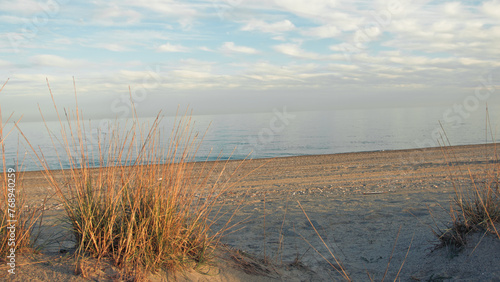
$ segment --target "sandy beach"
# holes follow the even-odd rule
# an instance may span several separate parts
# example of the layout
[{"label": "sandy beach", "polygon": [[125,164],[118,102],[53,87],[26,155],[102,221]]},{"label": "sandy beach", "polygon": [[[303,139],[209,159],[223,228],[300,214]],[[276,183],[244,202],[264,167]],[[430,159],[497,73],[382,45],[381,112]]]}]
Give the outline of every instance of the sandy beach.
[{"label": "sandy beach", "polygon": [[[449,159],[445,157],[441,148],[370,152],[247,160],[229,181],[235,185],[220,200],[221,211],[231,211],[239,207],[232,220],[240,223],[222,238],[219,253],[212,266],[200,271],[189,271],[177,274],[177,280],[196,281],[335,281],[344,279],[332,266],[342,264],[350,278],[355,281],[393,279],[397,276],[403,281],[500,281],[500,240],[496,235],[481,231],[471,235],[467,246],[459,252],[444,248],[436,248],[438,242],[431,228],[445,228],[451,220],[447,212],[454,194],[453,184],[470,185],[469,171],[479,181],[486,170],[499,169],[494,144],[449,147],[445,148]],[[57,198],[48,199],[41,240],[47,243],[42,253],[23,258],[12,281],[80,281],[85,279],[74,274],[75,266],[71,264],[71,237],[66,230],[56,225],[65,214]],[[52,193],[41,172],[26,172],[23,176],[23,185],[30,203],[37,204]],[[113,268],[108,264],[88,278],[104,281],[112,276]],[[237,167],[240,161],[232,161],[227,164],[227,176]],[[158,274],[148,279],[160,281],[172,276]],[[224,217],[214,227],[220,227],[226,222]],[[338,261],[332,258],[326,246],[332,251]],[[251,171],[254,171],[242,180],[237,180]],[[0,277],[8,276],[6,269]],[[392,258],[388,265],[394,247]]]}]

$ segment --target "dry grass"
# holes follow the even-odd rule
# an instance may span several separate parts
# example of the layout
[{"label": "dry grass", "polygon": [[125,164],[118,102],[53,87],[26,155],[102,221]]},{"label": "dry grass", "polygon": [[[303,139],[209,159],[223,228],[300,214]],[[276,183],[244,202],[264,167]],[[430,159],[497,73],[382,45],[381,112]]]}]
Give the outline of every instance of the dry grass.
[{"label": "dry grass", "polygon": [[[468,169],[466,171],[460,167],[457,167],[451,160],[457,160],[452,151],[443,146],[442,147],[443,154],[449,166],[449,174],[452,181],[455,194],[452,202],[450,203],[449,212],[451,219],[451,224],[443,230],[437,228],[433,230],[440,242],[439,246],[451,246],[458,250],[467,244],[468,233],[481,231],[493,233],[500,239],[499,227],[500,219],[500,164],[496,145],[492,156],[488,156],[490,160],[489,163],[482,173],[474,174]],[[486,120],[491,132],[491,125],[489,125],[489,116],[486,108],[487,116]],[[461,183],[460,179],[468,179],[467,183]],[[446,135],[442,137],[449,143],[450,143]],[[491,141],[496,139],[491,135]],[[451,171],[459,171],[455,174]]]},{"label": "dry grass", "polygon": [[[7,256],[17,255],[24,251],[33,251],[34,242],[36,237],[32,236],[37,220],[42,216],[42,208],[29,207],[26,202],[22,185],[22,160],[19,166],[10,164],[7,164],[4,140],[12,133],[12,129],[4,133],[5,126],[12,118],[12,113],[4,122],[2,118],[2,112],[0,108],[0,152],[2,164],[1,179],[2,191],[0,195],[0,260],[8,259],[8,263],[12,261],[12,258],[7,258]],[[0,89],[0,93],[7,83],[6,81]],[[19,123],[19,120],[14,123]],[[15,256],[14,260],[18,259]]]},{"label": "dry grass", "polygon": [[[307,240],[301,235],[302,239],[326,262],[327,262],[330,267],[341,276],[343,280],[348,281],[353,281],[347,269],[344,265],[342,261],[337,257],[329,246],[325,241],[318,231],[302,206],[298,200],[297,202],[299,206],[306,218],[308,222],[315,232],[316,235],[320,240],[323,246],[326,248],[331,259],[330,259],[322,253]],[[379,280],[383,282],[388,276],[389,267],[390,267],[395,249],[400,235],[401,227],[400,227],[397,234],[385,271],[382,278]],[[395,274],[394,281],[398,280],[401,272],[408,256],[413,242],[413,237],[412,237],[406,253],[397,273]],[[375,279],[367,271],[367,274],[369,281],[375,281]],[[297,261],[293,263],[299,263],[298,259]]]},{"label": "dry grass", "polygon": [[316,248],[308,241],[303,238],[318,255],[325,261],[329,264],[331,268],[341,275],[344,280],[348,281],[352,281],[347,272],[341,261],[335,256],[331,249],[321,236],[305,211],[299,201],[297,201],[297,203],[307,219],[308,222],[311,226],[322,243],[326,248],[329,254],[334,261],[335,262],[332,262],[326,257]]},{"label": "dry grass", "polygon": [[225,163],[217,162],[207,162],[195,169],[193,160],[203,138],[193,131],[191,118],[186,114],[181,118],[177,118],[166,146],[160,132],[160,114],[151,125],[140,124],[135,114],[132,124],[121,125],[117,123],[110,127],[105,138],[98,134],[96,146],[90,143],[88,133],[93,131],[90,122],[86,123],[76,103],[76,111],[65,110],[65,120],[61,117],[51,94],[60,124],[60,135],[49,132],[61,166],[67,161],[70,168],[63,171],[63,180],[56,179],[42,152],[31,147],[44,171],[45,176],[63,203],[76,240],[76,253],[79,258],[91,257],[110,260],[127,274],[165,270],[174,270],[193,264],[200,265],[210,260],[222,234],[231,227],[229,221],[218,232],[212,232],[211,227],[223,215],[213,207],[220,196],[231,187],[229,181],[235,172],[226,172]]},{"label": "dry grass", "polygon": [[470,178],[470,189],[455,188],[456,194],[454,199],[456,206],[458,206],[465,225],[470,226],[477,226],[486,229],[491,228],[498,235],[495,224],[500,222],[500,201],[499,178],[499,167],[498,162],[489,169],[484,172],[483,180],[476,179],[470,171],[469,169],[468,173]]},{"label": "dry grass", "polygon": [[494,233],[500,240],[500,234],[498,228],[500,220],[500,205],[499,174],[499,166],[497,162],[487,169],[482,176],[473,175],[469,170],[468,175],[470,182],[464,185],[457,181],[453,181],[455,196],[450,204],[449,211],[451,219],[451,224],[443,230],[438,229],[434,232],[438,237],[440,242],[440,246],[452,246],[458,249],[466,245],[468,234],[474,232],[482,230],[486,232]]}]

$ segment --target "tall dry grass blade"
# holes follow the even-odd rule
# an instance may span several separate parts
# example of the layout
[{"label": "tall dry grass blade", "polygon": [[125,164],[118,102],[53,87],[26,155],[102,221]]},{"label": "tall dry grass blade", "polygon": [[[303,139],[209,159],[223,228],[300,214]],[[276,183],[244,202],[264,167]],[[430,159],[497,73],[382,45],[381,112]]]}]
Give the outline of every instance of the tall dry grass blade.
[{"label": "tall dry grass blade", "polygon": [[4,83],[0,89],[0,93],[1,92],[10,79],[11,78],[8,78],[5,83]]},{"label": "tall dry grass blade", "polygon": [[[14,255],[18,255],[21,252],[34,250],[38,235],[33,236],[35,226],[37,222],[41,217],[43,213],[43,208],[32,207],[28,206],[25,193],[23,187],[23,171],[25,156],[19,157],[19,138],[14,164],[7,166],[5,140],[18,125],[22,118],[22,116],[15,122],[13,127],[8,132],[4,133],[4,128],[13,116],[12,112],[4,123],[3,115],[0,107],[0,151],[2,167],[1,175],[2,177],[2,190],[0,194],[0,224],[0,260],[4,261],[15,249]],[[3,90],[9,79],[0,87],[0,92]],[[11,232],[13,226],[16,234],[13,239]],[[8,262],[11,262],[12,257]]]},{"label": "tall dry grass blade", "polygon": [[285,201],[285,211],[284,211],[282,223],[280,227],[278,245],[278,251],[277,255],[279,255],[280,259],[280,264],[283,265],[283,243],[284,241],[283,230],[285,223],[288,210],[288,205],[289,201],[288,199],[289,197],[287,193]]},{"label": "tall dry grass blade", "polygon": [[406,253],[402,263],[394,279],[395,282],[398,279],[401,272],[406,261],[412,245],[414,239],[415,233],[414,233],[411,240]]},{"label": "tall dry grass blade", "polygon": [[337,265],[338,265],[340,269],[339,269],[329,262],[329,260],[325,258],[322,254],[307,241],[312,248],[325,260],[340,274],[342,275],[342,277],[348,281],[352,281],[351,280],[348,275],[342,264],[336,257],[321,236],[305,211],[299,201],[297,201],[298,204],[301,209],[306,217],[309,223],[315,232],[316,234],[328,251],[330,255],[334,260]]},{"label": "tall dry grass blade", "polygon": [[384,281],[389,269],[390,264],[392,260],[393,256],[400,233],[402,226],[400,226],[398,230],[398,231],[395,242],[394,243],[389,259],[387,264],[386,269],[383,276],[381,281],[383,282]]}]

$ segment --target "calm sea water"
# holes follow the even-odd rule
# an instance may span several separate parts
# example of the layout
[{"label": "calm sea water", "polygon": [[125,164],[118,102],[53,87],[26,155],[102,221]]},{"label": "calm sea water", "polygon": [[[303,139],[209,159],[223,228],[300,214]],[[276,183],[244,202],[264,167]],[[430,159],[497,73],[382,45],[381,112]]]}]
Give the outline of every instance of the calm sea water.
[{"label": "calm sea water", "polygon": [[[197,155],[196,160],[215,159],[222,151],[222,158],[242,159],[249,155],[253,158],[261,158],[354,152],[419,148],[439,146],[438,140],[442,134],[441,124],[452,145],[479,144],[491,141],[491,133],[486,134],[486,112],[484,108],[479,108],[473,111],[456,112],[452,108],[433,107],[423,108],[371,109],[312,112],[288,112],[286,108],[276,108],[268,113],[250,114],[215,115],[193,116],[195,130],[203,134],[211,122],[210,126]],[[60,168],[59,161],[44,124],[35,122],[24,122],[19,125],[35,149],[42,151],[49,166],[53,169]],[[13,131],[5,141],[7,167],[22,162],[25,170],[40,170],[41,166],[34,155],[20,136],[17,131]],[[500,125],[500,108],[494,108],[490,106],[489,113],[490,124],[494,136]],[[107,123],[103,121],[92,121],[94,128],[89,135],[95,137],[88,140],[97,140],[97,134],[106,134]],[[166,144],[174,122],[174,117],[164,117],[161,124],[162,131],[166,136],[162,139]],[[58,122],[49,122],[48,126],[57,136],[60,129]],[[141,118],[140,123],[152,122],[153,119]],[[66,157],[62,156],[63,167],[68,168]],[[96,131],[99,126],[102,131]]]}]

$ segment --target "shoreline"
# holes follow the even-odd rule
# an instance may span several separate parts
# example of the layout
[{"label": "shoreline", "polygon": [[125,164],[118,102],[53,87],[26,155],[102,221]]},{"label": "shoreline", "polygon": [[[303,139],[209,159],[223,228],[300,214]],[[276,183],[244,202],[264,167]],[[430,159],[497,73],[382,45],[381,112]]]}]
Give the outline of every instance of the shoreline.
[{"label": "shoreline", "polygon": [[[212,164],[216,162],[220,163],[227,162],[265,162],[271,160],[284,160],[298,158],[311,158],[326,157],[326,158],[338,156],[361,155],[384,153],[390,154],[405,153],[415,153],[419,152],[424,153],[440,151],[441,154],[443,149],[477,149],[480,147],[493,147],[500,146],[500,142],[495,143],[484,143],[478,144],[456,145],[440,147],[433,147],[417,148],[405,149],[383,150],[364,151],[354,152],[348,152],[325,154],[301,155],[286,156],[270,157],[242,159],[217,160],[197,161],[193,161],[187,162],[196,164],[205,163]],[[45,170],[30,170],[28,171],[20,170],[19,173],[41,173]],[[55,168],[48,171],[57,172],[66,171],[70,168],[63,169]],[[101,167],[92,167],[91,170],[96,170]]]},{"label": "shoreline", "polygon": [[[446,161],[441,147],[384,151],[377,151],[316,155],[296,156],[262,159],[192,162],[193,166],[200,168],[207,164],[214,165],[219,169],[225,166],[224,178],[229,179],[230,184],[234,184],[230,194],[224,198],[224,202],[233,202],[249,193],[254,198],[265,193],[279,197],[284,197],[299,193],[311,193],[315,194],[327,192],[330,197],[379,192],[411,191],[415,190],[419,191],[433,185],[440,187],[451,184],[450,180],[439,184],[432,184],[436,178],[443,179],[448,178],[450,172],[446,169],[446,165],[449,161],[467,165],[474,158],[475,165],[471,170],[476,172],[481,170],[491,162],[499,161],[499,157],[490,154],[495,154],[497,144],[466,145],[445,147],[456,159]],[[57,205],[58,201],[45,178],[45,171],[28,171],[21,172],[25,187],[29,189],[28,199],[49,197],[48,205]],[[63,175],[70,170],[57,169],[49,171],[57,180],[62,180]],[[233,177],[228,176],[240,166]],[[94,172],[101,168],[92,168]]]}]

